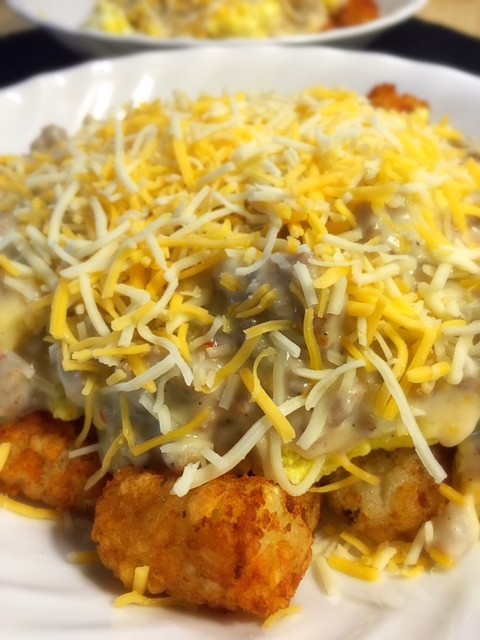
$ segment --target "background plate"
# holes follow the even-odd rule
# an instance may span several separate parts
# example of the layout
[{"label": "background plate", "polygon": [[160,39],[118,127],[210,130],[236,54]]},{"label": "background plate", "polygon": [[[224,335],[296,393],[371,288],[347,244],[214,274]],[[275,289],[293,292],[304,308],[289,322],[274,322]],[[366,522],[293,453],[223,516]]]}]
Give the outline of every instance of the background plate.
[{"label": "background plate", "polygon": [[[118,583],[101,567],[77,567],[65,561],[68,552],[88,548],[88,530],[83,526],[72,532],[58,524],[29,520],[0,510],[0,636],[6,640],[87,640],[156,640],[160,637],[179,640],[265,640],[317,640],[405,640],[423,640],[428,637],[438,640],[469,640],[480,637],[480,545],[447,574],[435,573],[414,581],[387,580],[371,585],[338,576],[343,596],[339,601],[326,597],[309,571],[293,601],[302,606],[302,612],[266,632],[258,622],[242,617],[176,610],[117,609],[112,606],[115,596],[121,593]],[[400,91],[414,93],[430,101],[435,120],[449,113],[454,123],[471,135],[479,135],[480,78],[443,67],[412,62],[388,56],[315,47],[289,48],[258,45],[240,49],[204,48],[142,53],[127,57],[87,63],[67,71],[40,76],[0,92],[0,153],[25,152],[43,124],[54,123],[66,126],[71,133],[79,127],[87,112],[99,118],[128,100],[142,101],[183,89],[193,97],[202,91],[271,90],[288,93],[316,84],[343,86],[365,93],[376,83],[387,81],[396,83]]]},{"label": "background plate", "polygon": [[[182,47],[189,46],[208,46],[209,41],[188,38],[168,39],[153,38],[140,35],[115,36],[91,29],[83,29],[82,25],[92,10],[96,0],[77,0],[68,3],[68,11],[64,0],[6,0],[7,4],[20,15],[38,25],[46,28],[68,47],[80,52],[96,55],[116,55],[142,49]],[[424,6],[427,0],[377,0],[381,13],[381,17],[364,25],[333,30],[316,35],[292,36],[261,41],[266,44],[272,43],[299,44],[337,44],[348,47],[362,47],[382,32],[412,16]],[[251,45],[252,40],[234,39],[221,40],[223,46],[234,44],[238,46]]]}]

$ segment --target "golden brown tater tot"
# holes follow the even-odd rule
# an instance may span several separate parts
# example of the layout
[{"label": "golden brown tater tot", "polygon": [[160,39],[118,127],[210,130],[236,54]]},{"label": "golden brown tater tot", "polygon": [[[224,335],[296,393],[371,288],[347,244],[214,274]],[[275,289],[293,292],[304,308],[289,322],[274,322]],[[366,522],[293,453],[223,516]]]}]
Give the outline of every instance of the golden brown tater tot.
[{"label": "golden brown tater tot", "polygon": [[187,602],[223,610],[242,610],[263,618],[288,605],[310,563],[312,538],[311,525],[318,523],[320,505],[316,495],[293,498],[276,485],[262,477],[239,477],[226,475],[190,491],[184,498],[171,494],[174,480],[150,471],[127,468],[117,473],[97,502],[92,538],[97,543],[100,559],[123,583],[127,589],[132,589],[135,567],[146,565],[150,567],[147,589],[150,594],[168,594]]},{"label": "golden brown tater tot", "polygon": [[[364,457],[352,461],[366,471],[381,478],[379,484],[373,485],[360,481],[350,486],[327,494],[327,502],[334,513],[338,515],[351,531],[357,534],[364,535],[377,542],[399,539],[412,539],[422,524],[436,514],[445,501],[438,490],[438,486],[425,468],[413,449],[404,448],[391,451],[376,450]],[[444,462],[443,450],[436,448],[437,456]],[[335,472],[332,479],[339,480],[345,472]]]},{"label": "golden brown tater tot", "polygon": [[378,6],[375,0],[347,0],[346,4],[334,15],[333,21],[335,27],[343,27],[359,25],[377,19],[380,14]]},{"label": "golden brown tater tot", "polygon": [[95,500],[101,490],[101,483],[88,491],[84,490],[85,482],[100,466],[98,454],[92,453],[71,459],[68,454],[74,447],[75,439],[79,431],[77,423],[57,420],[45,412],[36,412],[0,427],[0,442],[7,442],[12,445],[4,467],[0,474],[0,490],[12,497],[20,495],[32,500],[38,501],[62,511],[70,509],[82,511],[92,509]]}]

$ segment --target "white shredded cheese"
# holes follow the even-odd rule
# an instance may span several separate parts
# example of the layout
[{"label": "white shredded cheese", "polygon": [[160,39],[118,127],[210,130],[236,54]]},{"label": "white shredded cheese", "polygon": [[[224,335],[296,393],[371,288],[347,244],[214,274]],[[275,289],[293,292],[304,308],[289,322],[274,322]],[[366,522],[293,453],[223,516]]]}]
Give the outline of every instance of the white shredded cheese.
[{"label": "white shredded cheese", "polygon": [[[372,419],[375,437],[410,436],[425,467],[438,481],[444,476],[426,441],[429,406],[452,387],[472,405],[472,414],[480,418],[480,402],[467,396],[470,382],[478,376],[480,345],[478,297],[480,266],[477,231],[471,221],[480,218],[480,174],[478,162],[459,133],[445,122],[430,123],[426,108],[406,113],[374,108],[367,99],[345,90],[314,87],[292,96],[249,92],[193,99],[179,91],[169,99],[123,107],[103,122],[91,119],[73,136],[30,156],[2,159],[1,205],[7,213],[0,249],[1,278],[6,295],[26,306],[26,333],[39,336],[58,351],[48,372],[74,397],[77,379],[88,416],[98,427],[103,474],[120,459],[142,465],[155,455],[167,457],[179,472],[187,468],[177,490],[184,492],[242,464],[247,468],[254,453],[263,471],[294,496],[306,491],[332,466],[330,455],[349,455],[359,435],[355,432],[357,393]],[[441,441],[452,425],[443,416],[428,428],[428,439]],[[37,391],[54,396],[53,387],[43,383]],[[333,439],[337,416],[342,437]],[[337,397],[348,398],[339,410]]]}]

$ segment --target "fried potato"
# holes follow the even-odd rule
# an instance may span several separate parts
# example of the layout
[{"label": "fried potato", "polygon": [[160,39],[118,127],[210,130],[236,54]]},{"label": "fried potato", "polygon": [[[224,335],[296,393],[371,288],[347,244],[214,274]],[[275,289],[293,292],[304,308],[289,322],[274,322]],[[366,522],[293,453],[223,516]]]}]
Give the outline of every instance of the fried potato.
[{"label": "fried potato", "polygon": [[312,528],[319,521],[319,501],[313,494],[298,499],[287,495],[281,488],[262,477],[239,477],[226,475],[190,491],[184,498],[170,494],[174,480],[150,471],[128,468],[118,472],[105,489],[97,503],[92,538],[97,544],[100,559],[123,583],[127,589],[132,589],[135,568],[146,565],[150,567],[147,589],[150,594],[168,594],[188,602],[216,609],[234,611],[241,610],[261,617],[265,617],[288,605],[311,560]]},{"label": "fried potato", "polygon": [[[438,491],[438,486],[425,468],[413,449],[404,448],[391,451],[376,450],[364,457],[352,460],[359,467],[380,478],[379,484],[373,485],[360,481],[350,486],[327,494],[327,502],[332,510],[347,526],[354,533],[364,535],[377,542],[382,542],[397,539],[412,540],[422,524],[437,514],[445,500]],[[448,460],[444,450],[438,448],[434,450],[442,463],[448,466]],[[346,474],[342,471],[334,473],[330,480],[339,480]]]},{"label": "fried potato", "polygon": [[62,511],[70,509],[82,511],[92,509],[95,500],[101,490],[101,483],[88,491],[84,489],[86,481],[100,466],[98,455],[93,453],[70,459],[67,453],[74,448],[79,426],[73,422],[66,422],[55,419],[47,412],[36,412],[0,427],[0,442],[7,442],[12,445],[5,464],[0,474],[0,490],[12,497],[20,495],[32,500],[38,501]]},{"label": "fried potato", "polygon": [[399,94],[394,84],[384,83],[376,86],[368,93],[368,98],[374,107],[388,109],[404,112],[410,112],[420,108],[429,108],[428,102],[410,94]]},{"label": "fried potato", "polygon": [[377,19],[380,15],[379,9],[376,0],[347,0],[346,4],[334,15],[334,25],[338,27],[345,27],[358,25]]}]

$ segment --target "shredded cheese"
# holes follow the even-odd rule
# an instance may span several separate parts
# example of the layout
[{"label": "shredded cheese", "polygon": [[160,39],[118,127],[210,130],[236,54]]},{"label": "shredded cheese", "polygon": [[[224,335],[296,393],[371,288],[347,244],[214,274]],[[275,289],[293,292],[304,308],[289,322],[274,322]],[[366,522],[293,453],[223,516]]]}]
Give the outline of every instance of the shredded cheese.
[{"label": "shredded cheese", "polygon": [[9,442],[2,442],[0,445],[0,474],[3,469],[7,461],[11,448],[11,443]]},{"label": "shredded cheese", "polygon": [[272,614],[265,619],[261,627],[265,629],[269,629],[274,626],[275,626],[288,617],[300,614],[302,612],[302,608],[298,605],[291,605],[291,606],[281,609]]},{"label": "shredded cheese", "polygon": [[367,352],[367,356],[377,369],[382,377],[397,405],[403,420],[403,423],[407,429],[414,443],[417,453],[428,471],[434,477],[437,482],[444,480],[447,474],[440,464],[434,456],[428,444],[419,427],[409,404],[398,382],[385,362],[369,349]]},{"label": "shredded cheese", "polygon": [[378,581],[381,576],[381,572],[375,567],[370,567],[355,561],[353,561],[347,558],[332,555],[328,559],[328,564],[334,569],[352,577],[361,579],[362,580],[370,582]]},{"label": "shredded cheese", "polygon": [[[430,442],[446,440],[453,427],[444,417],[427,429],[421,412],[454,387],[459,394],[478,377],[480,323],[478,319],[480,256],[475,220],[479,217],[480,170],[461,135],[449,127],[431,122],[426,108],[403,113],[373,107],[366,99],[346,90],[313,87],[292,96],[249,92],[193,99],[180,92],[168,99],[126,106],[101,122],[89,118],[74,136],[22,158],[3,157],[0,205],[13,226],[2,239],[0,261],[3,288],[24,302],[30,331],[44,339],[42,355],[58,385],[84,414],[84,425],[72,457],[92,451],[82,442],[96,428],[103,466],[88,482],[89,487],[119,463],[147,464],[152,455],[166,455],[182,475],[176,490],[183,492],[247,462],[252,451],[262,452],[263,471],[293,495],[308,491],[338,463],[351,473],[349,481],[377,482],[350,461],[358,443],[410,441],[433,478],[440,483],[446,475],[430,451]],[[363,405],[371,416],[373,432],[364,434],[357,418]],[[472,415],[480,416],[479,402],[473,399]],[[79,378],[79,393],[69,383]]]},{"label": "shredded cheese", "polygon": [[119,608],[131,605],[135,605],[145,607],[154,607],[185,606],[184,602],[176,598],[167,596],[154,597],[141,594],[135,591],[131,591],[120,595],[114,600],[114,606]]},{"label": "shredded cheese", "polygon": [[30,518],[44,520],[59,520],[59,513],[52,509],[40,507],[35,507],[18,501],[0,494],[0,506],[19,515]]},{"label": "shredded cheese", "polygon": [[270,420],[284,442],[290,442],[295,436],[295,430],[286,417],[279,409],[261,386],[258,377],[253,374],[249,369],[243,368],[239,373],[241,378],[248,390],[251,394],[254,401],[258,404],[265,414]]}]

